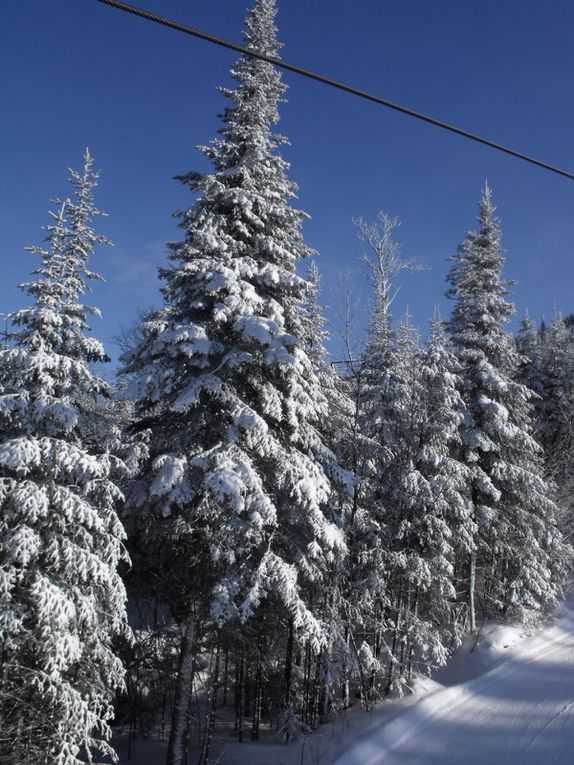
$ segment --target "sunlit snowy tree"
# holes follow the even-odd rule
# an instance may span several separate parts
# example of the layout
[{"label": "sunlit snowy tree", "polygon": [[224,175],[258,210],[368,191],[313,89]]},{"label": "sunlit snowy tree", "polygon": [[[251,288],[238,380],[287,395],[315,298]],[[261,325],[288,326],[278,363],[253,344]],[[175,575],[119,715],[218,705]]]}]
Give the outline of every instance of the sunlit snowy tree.
[{"label": "sunlit snowy tree", "polygon": [[540,397],[536,402],[537,424],[537,433],[544,448],[545,456],[546,474],[555,486],[557,499],[560,508],[561,522],[570,542],[574,541],[574,328],[556,311],[548,328],[539,337],[538,353],[529,366],[530,374],[536,376],[538,382]]},{"label": "sunlit snowy tree", "polygon": [[519,355],[518,364],[515,374],[517,380],[532,390],[537,395],[534,403],[536,412],[538,413],[543,399],[542,364],[542,338],[541,333],[527,312],[520,322],[519,329],[515,338],[516,348]]},{"label": "sunlit snowy tree", "polygon": [[[329,506],[332,481],[346,480],[331,451],[323,444],[317,425],[328,413],[315,367],[307,352],[302,307],[309,285],[295,272],[297,262],[311,254],[300,233],[305,215],[290,205],[297,189],[286,177],[287,165],[276,150],[286,139],[271,132],[285,88],[274,66],[244,55],[231,71],[237,87],[221,89],[232,103],[224,110],[219,137],[202,150],[214,168],[209,174],[189,173],[180,179],[199,195],[194,205],[180,214],[184,240],[171,246],[170,265],[161,271],[165,304],[145,326],[143,342],[123,360],[134,382],[138,428],[150,431],[150,467],[130,495],[131,513],[137,513],[150,539],[169,541],[179,556],[188,595],[182,599],[185,626],[168,762],[179,765],[182,760],[195,647],[201,627],[197,616],[198,600],[217,624],[245,623],[258,609],[276,605],[282,632],[309,640],[317,651],[325,642],[324,630],[306,600],[306,591],[327,582],[328,567],[345,551],[338,512]],[[279,50],[274,22],[275,0],[257,0],[246,22],[245,47],[275,56]],[[289,673],[287,669],[285,696],[289,702]]]},{"label": "sunlit snowy tree", "polygon": [[88,335],[87,313],[98,313],[81,302],[89,281],[99,277],[87,267],[95,245],[109,242],[91,228],[93,218],[102,214],[94,205],[92,191],[98,179],[86,150],[82,173],[72,171],[73,199],[60,200],[47,228],[47,246],[29,248],[43,260],[34,280],[20,285],[33,304],[9,315],[12,328],[9,347],[0,351],[0,760],[7,765],[73,765],[101,755],[115,757],[107,741],[115,691],[123,685],[123,668],[113,649],[113,638],[126,633],[125,592],[117,571],[123,553],[123,530],[114,509],[122,494],[110,479],[111,457],[86,448],[83,438],[84,405],[97,399],[108,387],[90,371],[90,363],[107,358],[100,343]]},{"label": "sunlit snowy tree", "polygon": [[455,300],[450,329],[461,367],[464,399],[471,418],[462,428],[464,459],[474,472],[471,493],[477,527],[477,560],[472,553],[469,568],[469,581],[472,630],[475,566],[480,579],[480,589],[485,601],[482,608],[526,617],[553,603],[556,599],[565,553],[561,536],[556,526],[556,509],[543,478],[541,450],[531,434],[531,391],[512,379],[519,361],[512,337],[503,329],[514,309],[506,299],[510,284],[502,278],[503,260],[499,227],[489,187],[485,187],[480,203],[477,231],[471,231],[452,259],[453,265],[448,278],[450,286],[448,296]]},{"label": "sunlit snowy tree", "polygon": [[357,369],[357,388],[358,428],[356,469],[357,485],[355,514],[349,529],[351,569],[350,573],[352,610],[348,632],[361,631],[365,636],[360,653],[361,687],[373,699],[383,690],[383,671],[387,674],[386,686],[394,672],[396,647],[399,639],[395,616],[404,607],[397,597],[399,586],[393,572],[393,556],[390,540],[397,528],[392,519],[401,513],[392,494],[403,478],[404,448],[409,442],[409,429],[413,422],[414,411],[409,404],[416,365],[416,341],[409,326],[403,326],[398,334],[392,323],[391,308],[397,290],[396,279],[403,270],[418,270],[417,264],[402,257],[394,236],[397,220],[381,212],[375,224],[358,220],[359,236],[368,247],[365,257],[375,298],[370,315],[368,340]]},{"label": "sunlit snowy tree", "polygon": [[463,636],[465,609],[461,607],[466,597],[458,591],[459,573],[464,573],[469,555],[474,548],[475,527],[469,489],[472,479],[472,473],[468,466],[457,458],[461,442],[459,431],[465,419],[465,409],[460,390],[459,366],[441,320],[438,315],[431,321],[428,347],[422,359],[421,375],[423,390],[423,413],[414,465],[421,481],[420,490],[413,495],[414,512],[412,523],[421,557],[425,563],[427,573],[426,586],[421,592],[420,609],[429,624],[443,632],[441,639],[444,647],[456,645]]},{"label": "sunlit snowy tree", "polygon": [[[323,618],[328,624],[329,646],[321,653],[321,683],[313,685],[320,694],[319,715],[324,720],[341,707],[348,706],[351,682],[351,664],[355,665],[360,657],[355,654],[350,660],[352,637],[351,630],[360,629],[362,604],[353,582],[361,577],[362,570],[357,544],[364,546],[370,544],[364,538],[358,539],[357,532],[364,521],[364,511],[360,506],[360,487],[357,479],[362,437],[359,427],[357,370],[356,360],[338,358],[330,364],[324,344],[330,336],[319,297],[320,279],[318,269],[313,261],[308,275],[309,289],[303,307],[310,358],[316,366],[322,390],[328,402],[328,416],[320,422],[319,427],[323,440],[335,454],[340,464],[355,477],[351,492],[348,486],[339,485],[331,500],[342,518],[346,544],[349,554],[344,567],[332,567],[329,589],[321,588],[315,601],[322,602],[325,614]],[[317,721],[312,717],[305,719],[313,725]],[[342,682],[343,686],[342,697],[338,692]]]},{"label": "sunlit snowy tree", "polygon": [[393,335],[388,355],[388,372],[384,403],[384,447],[377,477],[383,495],[383,548],[385,556],[387,599],[386,615],[387,661],[385,690],[403,686],[416,673],[428,673],[432,667],[446,663],[449,649],[460,637],[455,579],[457,551],[473,549],[473,531],[467,487],[470,471],[452,455],[460,441],[458,430],[464,417],[464,407],[457,389],[457,364],[439,319],[432,322],[429,349],[425,352],[419,346],[408,314]]},{"label": "sunlit snowy tree", "polygon": [[385,383],[379,403],[378,415],[380,420],[378,437],[381,450],[374,482],[381,496],[383,530],[382,543],[385,556],[387,599],[386,615],[390,634],[390,642],[387,647],[388,659],[386,691],[404,682],[412,672],[412,659],[414,652],[424,644],[429,652],[421,658],[425,661],[437,650],[435,635],[430,633],[419,609],[420,590],[427,587],[428,567],[422,557],[417,535],[424,482],[416,466],[416,458],[424,413],[421,368],[421,351],[418,337],[408,313],[391,335],[386,360]]}]

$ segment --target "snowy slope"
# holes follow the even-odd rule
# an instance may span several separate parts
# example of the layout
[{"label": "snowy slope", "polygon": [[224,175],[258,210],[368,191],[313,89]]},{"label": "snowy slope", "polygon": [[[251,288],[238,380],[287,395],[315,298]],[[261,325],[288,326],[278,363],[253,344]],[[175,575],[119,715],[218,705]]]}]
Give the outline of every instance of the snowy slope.
[{"label": "snowy slope", "polygon": [[[516,643],[520,632],[512,629],[496,630],[496,639],[482,647],[482,657],[489,652],[493,657],[509,654],[487,672],[432,694],[385,725],[363,737],[335,759],[332,765],[462,765],[574,765],[574,594],[570,594],[560,614],[551,624],[530,638]],[[452,668],[471,675],[481,671],[480,649],[476,660],[460,661]],[[443,678],[438,674],[436,679],[448,681],[448,670]]]},{"label": "snowy slope", "polygon": [[[278,744],[272,731],[262,730],[262,741],[237,743],[231,730],[217,730],[209,763],[220,765],[574,765],[574,590],[556,617],[529,638],[522,627],[488,624],[482,630],[478,646],[472,637],[432,679],[422,678],[415,681],[412,695],[387,700],[368,713],[361,711],[358,704],[329,724],[323,725],[304,739],[286,745]],[[128,759],[125,738],[115,739],[121,763],[140,765],[165,765],[166,742],[138,739],[133,742],[132,758]]]}]

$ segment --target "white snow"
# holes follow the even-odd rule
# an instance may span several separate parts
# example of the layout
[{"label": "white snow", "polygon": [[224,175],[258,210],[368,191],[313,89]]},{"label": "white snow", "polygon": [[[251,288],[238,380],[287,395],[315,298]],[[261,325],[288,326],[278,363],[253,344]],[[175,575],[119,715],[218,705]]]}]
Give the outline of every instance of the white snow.
[{"label": "white snow", "polygon": [[463,648],[448,666],[435,675],[435,679],[446,685],[423,699],[413,707],[352,745],[333,761],[333,765],[462,765],[571,765],[574,761],[574,594],[570,594],[559,617],[527,640],[519,628],[499,627],[486,634],[472,654]]},{"label": "white snow", "polygon": [[[348,711],[310,734],[287,745],[279,743],[271,731],[262,730],[262,741],[238,743],[231,732],[216,730],[210,762],[224,765],[573,765],[574,756],[574,590],[556,616],[529,636],[521,626],[485,624],[475,647],[475,638],[469,637],[447,666],[437,671],[432,678],[418,678],[412,685],[413,694],[384,701],[369,712],[362,711],[357,703]],[[164,765],[166,743],[139,739],[134,742],[131,761],[126,757],[127,741],[119,739],[115,741],[122,763],[134,762],[138,765]]]}]

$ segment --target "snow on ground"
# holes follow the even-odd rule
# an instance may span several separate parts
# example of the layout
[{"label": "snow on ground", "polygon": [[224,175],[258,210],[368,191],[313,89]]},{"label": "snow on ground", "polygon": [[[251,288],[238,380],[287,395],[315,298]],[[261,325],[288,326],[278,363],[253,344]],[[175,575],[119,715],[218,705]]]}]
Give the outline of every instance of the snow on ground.
[{"label": "snow on ground", "polygon": [[451,664],[436,674],[437,681],[449,686],[424,698],[408,711],[354,743],[334,760],[334,765],[462,765],[574,765],[574,594],[570,595],[560,614],[550,624],[527,639],[517,628],[504,627],[491,630],[473,654],[463,650]]},{"label": "snow on ground", "polygon": [[[304,739],[285,746],[276,742],[272,731],[262,731],[262,741],[238,743],[225,730],[215,734],[210,761],[211,765],[462,765],[574,765],[574,590],[557,615],[542,628],[528,636],[523,628],[491,624],[485,625],[476,644],[470,637],[446,666],[430,678],[420,678],[414,682],[412,695],[385,701],[369,712],[362,711],[358,704],[332,722],[322,726]],[[166,743],[139,739],[133,742],[131,759],[127,758],[125,742],[120,739],[116,741],[122,765],[165,765]],[[189,765],[193,765],[195,758],[190,756]]]}]

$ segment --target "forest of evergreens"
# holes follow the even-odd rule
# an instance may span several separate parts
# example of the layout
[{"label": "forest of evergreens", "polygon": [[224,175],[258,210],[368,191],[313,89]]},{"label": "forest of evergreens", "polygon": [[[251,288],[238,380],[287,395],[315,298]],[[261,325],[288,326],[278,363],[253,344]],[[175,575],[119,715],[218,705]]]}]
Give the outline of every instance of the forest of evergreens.
[{"label": "forest of evergreens", "polygon": [[[360,224],[373,293],[367,338],[361,351],[333,364],[325,349],[329,331],[321,308],[320,277],[301,232],[305,214],[292,205],[296,192],[279,149],[286,140],[273,132],[285,88],[275,67],[244,55],[231,71],[237,86],[223,91],[228,100],[217,138],[202,149],[213,169],[179,178],[194,196],[179,217],[181,234],[160,270],[163,303],[121,336],[123,351],[116,383],[110,386],[97,372],[107,353],[90,333],[89,318],[99,312],[86,304],[94,250],[109,243],[93,196],[98,178],[88,151],[68,198],[57,200],[43,246],[30,248],[38,263],[32,279],[21,284],[26,306],[8,315],[9,327],[0,349],[0,762],[4,765],[74,765],[115,756],[109,741],[113,729],[168,739],[167,765],[183,765],[192,740],[194,762],[207,765],[213,729],[226,725],[238,738],[257,740],[264,725],[287,742],[358,701],[366,709],[419,674],[428,674],[488,618],[534,624],[557,604],[571,570],[574,515],[574,317],[556,312],[549,325],[524,317],[515,335],[507,327],[514,312],[492,192],[486,185],[479,196],[477,223],[452,255],[446,289],[453,306],[450,317],[432,316],[423,343],[408,316],[398,321],[391,311],[397,276],[414,265],[401,257],[389,216]],[[275,0],[256,0],[246,23],[246,46],[276,56]]]}]

